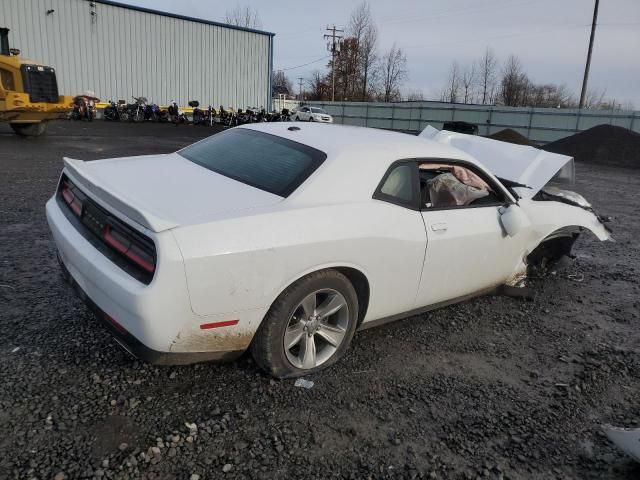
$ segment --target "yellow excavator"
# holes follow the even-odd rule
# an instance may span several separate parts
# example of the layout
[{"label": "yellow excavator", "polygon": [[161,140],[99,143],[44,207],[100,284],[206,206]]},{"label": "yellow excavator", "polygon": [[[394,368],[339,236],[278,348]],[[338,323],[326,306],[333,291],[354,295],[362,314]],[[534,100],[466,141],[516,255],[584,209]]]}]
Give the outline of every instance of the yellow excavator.
[{"label": "yellow excavator", "polygon": [[9,47],[8,33],[9,29],[0,27],[0,121],[8,122],[16,134],[23,136],[39,136],[45,132],[47,121],[55,119],[64,118],[72,108],[73,97],[68,96],[59,96],[57,82],[54,68],[29,61],[20,58],[20,51]]}]

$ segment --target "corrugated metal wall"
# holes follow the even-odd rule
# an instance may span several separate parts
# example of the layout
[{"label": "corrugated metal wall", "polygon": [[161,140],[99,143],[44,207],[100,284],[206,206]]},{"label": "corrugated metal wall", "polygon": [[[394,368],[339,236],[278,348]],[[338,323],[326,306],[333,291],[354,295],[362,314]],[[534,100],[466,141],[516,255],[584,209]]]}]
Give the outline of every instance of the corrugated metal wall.
[{"label": "corrugated metal wall", "polygon": [[429,125],[441,129],[445,121],[463,121],[473,123],[479,126],[479,135],[489,135],[506,128],[515,130],[536,143],[543,144],[565,137],[600,124],[609,124],[640,132],[640,112],[611,110],[531,108],[458,104],[425,101],[421,102],[378,103],[372,102],[307,102],[325,108],[334,118],[336,123],[397,130],[416,134]]},{"label": "corrugated metal wall", "polygon": [[92,7],[90,2],[83,0],[0,0],[0,27],[10,28],[10,46],[21,49],[22,56],[56,68],[60,93],[74,95],[92,89],[101,100],[118,99],[131,100],[131,96],[145,96],[151,101],[161,104],[174,99],[184,105],[194,98],[204,105],[210,104],[244,108],[248,106],[268,106],[270,98],[270,59],[273,37],[265,33],[257,33],[149,13],[98,2]]}]

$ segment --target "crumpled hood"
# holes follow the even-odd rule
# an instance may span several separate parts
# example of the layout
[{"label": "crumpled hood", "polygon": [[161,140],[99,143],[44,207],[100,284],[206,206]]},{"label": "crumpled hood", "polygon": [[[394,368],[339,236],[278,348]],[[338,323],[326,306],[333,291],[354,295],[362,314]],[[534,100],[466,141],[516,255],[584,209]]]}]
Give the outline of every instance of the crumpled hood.
[{"label": "crumpled hood", "polygon": [[552,179],[556,182],[573,184],[575,179],[575,170],[573,158],[568,156],[548,152],[532,147],[512,144],[483,137],[436,129],[428,125],[418,136],[452,146],[472,156],[492,172],[497,177],[521,184],[530,188],[517,187],[513,188],[521,198],[530,198],[534,196]]},{"label": "crumpled hood", "polygon": [[94,195],[134,221],[153,231],[158,232],[183,225],[202,223],[214,220],[220,214],[267,206],[280,202],[283,198],[216,173],[194,163],[176,153],[171,154],[128,157],[86,162],[64,157],[65,171],[81,189]]}]

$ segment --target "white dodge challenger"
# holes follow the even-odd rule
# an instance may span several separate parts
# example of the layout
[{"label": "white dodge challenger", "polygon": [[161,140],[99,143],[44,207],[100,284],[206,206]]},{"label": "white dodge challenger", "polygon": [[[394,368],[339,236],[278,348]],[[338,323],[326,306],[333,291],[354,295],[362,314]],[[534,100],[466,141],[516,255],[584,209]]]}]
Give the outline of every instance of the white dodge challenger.
[{"label": "white dodge challenger", "polygon": [[234,358],[249,348],[260,367],[278,378],[308,374],[331,365],[345,353],[356,330],[425,311],[510,285],[522,283],[529,265],[567,255],[579,233],[586,228],[603,241],[611,235],[584,197],[551,184],[573,181],[573,159],[561,155],[428,127],[420,136],[356,127],[308,124],[275,123],[237,127],[204,139],[175,153],[84,162],[66,158],[57,190],[45,208],[64,275],[127,351],[150,363],[178,364]]}]

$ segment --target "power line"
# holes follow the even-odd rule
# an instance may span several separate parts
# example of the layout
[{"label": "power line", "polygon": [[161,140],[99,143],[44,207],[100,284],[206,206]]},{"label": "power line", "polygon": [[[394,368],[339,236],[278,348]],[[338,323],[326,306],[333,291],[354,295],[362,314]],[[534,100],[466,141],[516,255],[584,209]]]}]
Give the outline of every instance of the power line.
[{"label": "power line", "polygon": [[280,69],[278,70],[282,71],[286,71],[295,69],[310,65],[319,62],[328,58],[332,56],[330,55],[326,55],[316,60],[303,64],[291,67]]},{"label": "power line", "polygon": [[[421,48],[448,45],[471,44],[475,45],[483,41],[506,38],[512,37],[537,35],[560,31],[566,31],[566,26],[557,26],[557,28],[534,31],[522,32],[513,32],[505,34],[496,35],[470,40],[455,40],[421,44],[404,46],[403,49],[408,50],[415,48]],[[573,25],[573,27],[585,28],[591,26],[588,24],[581,24],[577,25]]]},{"label": "power line", "polygon": [[414,15],[406,17],[400,17],[384,19],[379,20],[381,24],[392,24],[412,22],[418,21],[423,22],[432,19],[439,19],[443,17],[447,17],[452,15],[461,16],[467,14],[476,14],[490,11],[499,8],[508,8],[517,7],[539,2],[541,0],[524,0],[518,3],[516,3],[510,0],[509,2],[485,6],[471,8],[448,10],[433,13],[427,16],[422,15],[420,16]]}]

